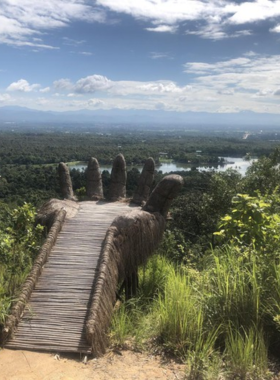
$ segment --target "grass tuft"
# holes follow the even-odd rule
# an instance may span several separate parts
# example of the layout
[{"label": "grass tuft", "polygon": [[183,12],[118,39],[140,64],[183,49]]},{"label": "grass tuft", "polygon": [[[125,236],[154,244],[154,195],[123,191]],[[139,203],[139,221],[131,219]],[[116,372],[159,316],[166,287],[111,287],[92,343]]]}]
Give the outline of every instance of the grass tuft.
[{"label": "grass tuft", "polygon": [[226,341],[226,355],[229,377],[233,379],[237,378],[241,380],[267,379],[271,376],[268,370],[268,356],[267,349],[262,332],[256,328],[250,328],[248,333],[244,330],[235,330],[229,326]]}]

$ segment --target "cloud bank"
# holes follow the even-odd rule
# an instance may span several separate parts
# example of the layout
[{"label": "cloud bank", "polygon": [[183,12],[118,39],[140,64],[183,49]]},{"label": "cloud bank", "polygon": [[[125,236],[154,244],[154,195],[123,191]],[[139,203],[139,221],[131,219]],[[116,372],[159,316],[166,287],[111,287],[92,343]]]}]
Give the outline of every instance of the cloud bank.
[{"label": "cloud bank", "polygon": [[2,91],[1,96],[1,104],[18,104],[32,108],[36,103],[41,109],[68,110],[85,108],[106,109],[118,108],[123,109],[145,109],[150,110],[161,109],[182,112],[188,111],[223,112],[238,112],[244,110],[250,110],[255,112],[274,113],[280,114],[279,102],[280,86],[279,76],[280,70],[280,55],[263,56],[250,51],[243,55],[227,60],[217,61],[212,63],[195,61],[186,62],[183,67],[185,74],[185,83],[180,85],[174,81],[170,80],[141,81],[113,80],[103,75],[95,74],[81,78],[75,82],[65,78],[59,79],[45,87],[38,84],[31,84],[25,79],[21,79],[10,84],[6,89],[6,93]]},{"label": "cloud bank", "polygon": [[[280,0],[229,1],[225,0],[141,0],[134,1],[120,0],[98,0],[91,2],[87,0],[1,0],[0,15],[0,43],[15,46],[37,47],[43,49],[58,49],[57,45],[53,46],[44,42],[45,35],[55,29],[65,28],[75,21],[104,23],[109,22],[108,12],[119,15],[126,14],[137,20],[141,20],[147,23],[145,27],[146,31],[161,33],[176,33],[179,29],[184,33],[197,35],[203,38],[214,39],[220,39],[232,37],[240,37],[251,33],[250,25],[263,21],[269,21],[271,25],[269,30],[274,33],[280,33]],[[75,40],[65,39],[64,44],[77,44]]]}]

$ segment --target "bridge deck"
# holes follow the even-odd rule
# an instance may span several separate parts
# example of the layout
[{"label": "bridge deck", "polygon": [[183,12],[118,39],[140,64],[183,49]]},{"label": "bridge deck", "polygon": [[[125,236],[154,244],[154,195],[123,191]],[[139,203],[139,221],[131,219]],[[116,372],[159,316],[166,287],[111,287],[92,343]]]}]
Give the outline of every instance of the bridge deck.
[{"label": "bridge deck", "polygon": [[131,210],[128,204],[122,203],[88,202],[81,202],[79,211],[75,217],[65,222],[43,271],[29,301],[14,337],[6,346],[8,348],[70,352],[91,352],[85,337],[85,323],[100,255],[102,243],[106,232],[115,217]]}]

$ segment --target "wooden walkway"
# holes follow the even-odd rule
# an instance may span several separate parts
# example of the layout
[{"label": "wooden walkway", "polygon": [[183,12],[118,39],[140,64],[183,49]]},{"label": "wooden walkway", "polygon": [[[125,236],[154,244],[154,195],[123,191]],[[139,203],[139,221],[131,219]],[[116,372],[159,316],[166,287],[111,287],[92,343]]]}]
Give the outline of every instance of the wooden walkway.
[{"label": "wooden walkway", "polygon": [[13,339],[8,342],[6,346],[8,348],[38,350],[38,351],[77,352],[86,353],[90,352],[90,348],[85,339],[85,323],[92,293],[102,245],[107,230],[116,216],[123,214],[131,210],[128,204],[123,203],[87,202],[81,202],[79,210],[75,217],[65,222],[54,247],[33,292],[30,301],[26,307],[25,312]]}]

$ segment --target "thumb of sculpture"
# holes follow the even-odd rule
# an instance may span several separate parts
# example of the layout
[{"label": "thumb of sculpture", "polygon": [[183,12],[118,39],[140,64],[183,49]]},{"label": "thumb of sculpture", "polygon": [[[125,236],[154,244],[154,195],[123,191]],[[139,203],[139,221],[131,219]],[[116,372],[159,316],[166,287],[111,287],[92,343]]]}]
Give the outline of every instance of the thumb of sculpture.
[{"label": "thumb of sculpture", "polygon": [[182,187],[184,182],[182,177],[178,175],[168,175],[161,180],[151,194],[146,204],[143,208],[144,211],[153,212],[158,212],[166,217],[172,201],[177,195]]},{"label": "thumb of sculpture", "polygon": [[62,195],[64,199],[76,200],[73,190],[72,183],[68,166],[64,163],[60,161],[58,168],[59,179],[60,189]]},{"label": "thumb of sculpture", "polygon": [[154,178],[155,164],[153,158],[149,157],[146,161],[142,171],[138,182],[138,186],[133,196],[133,202],[137,204],[141,204],[144,202],[146,202],[150,194],[151,187],[153,183]]}]

